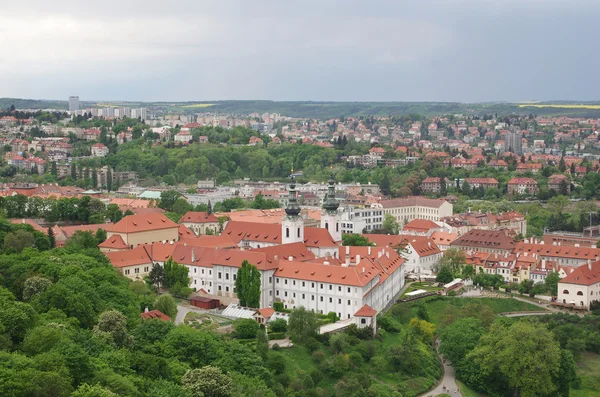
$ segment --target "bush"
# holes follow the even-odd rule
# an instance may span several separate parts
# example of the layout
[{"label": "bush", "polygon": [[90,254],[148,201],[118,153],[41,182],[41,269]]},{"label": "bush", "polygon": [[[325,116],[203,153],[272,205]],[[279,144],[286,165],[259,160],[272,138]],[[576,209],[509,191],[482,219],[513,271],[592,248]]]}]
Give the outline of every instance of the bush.
[{"label": "bush", "polygon": [[278,375],[284,373],[286,364],[285,359],[281,354],[270,354],[267,361],[267,367],[274,372],[275,375]]},{"label": "bush", "polygon": [[349,359],[352,364],[357,367],[359,367],[363,364],[363,360],[364,361],[362,356],[359,352],[355,351],[349,354]]},{"label": "bush", "polygon": [[274,302],[273,305],[273,309],[276,311],[281,312],[284,308],[284,306],[282,302]]},{"label": "bush", "polygon": [[269,340],[274,340],[285,339],[285,333],[283,332],[272,332],[268,334]]},{"label": "bush", "polygon": [[271,332],[278,333],[285,333],[287,329],[287,321],[283,319],[278,319],[271,321],[269,324],[269,328]]},{"label": "bush", "polygon": [[452,290],[448,292],[447,295],[447,296],[451,296],[452,297],[457,295],[456,291]]},{"label": "bush", "polygon": [[327,314],[327,318],[331,320],[331,323],[335,323],[335,322],[339,321],[339,318],[335,312],[332,311]]},{"label": "bush", "polygon": [[251,339],[255,338],[257,333],[260,328],[259,324],[255,320],[251,319],[241,319],[236,321],[235,321],[234,325],[235,329],[235,337],[242,339]]},{"label": "bush", "polygon": [[279,346],[276,342],[274,345],[273,343],[272,350],[276,351],[279,351],[281,349],[280,344]]},{"label": "bush", "polygon": [[400,332],[401,328],[400,324],[393,318],[389,316],[378,315],[377,320],[376,320],[379,327],[386,331],[391,332],[397,333]]},{"label": "bush", "polygon": [[325,353],[323,351],[317,350],[312,353],[312,360],[316,363],[321,363],[326,357]]}]

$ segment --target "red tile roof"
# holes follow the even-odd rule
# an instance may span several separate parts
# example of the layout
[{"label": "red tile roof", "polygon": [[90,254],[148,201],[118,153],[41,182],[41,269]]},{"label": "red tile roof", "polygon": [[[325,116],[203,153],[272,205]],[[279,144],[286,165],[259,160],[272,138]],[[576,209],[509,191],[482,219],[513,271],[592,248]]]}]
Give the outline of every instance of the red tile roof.
[{"label": "red tile roof", "polygon": [[126,245],[121,236],[117,234],[112,236],[108,238],[103,242],[98,245],[99,248],[116,249],[129,249],[128,245]]},{"label": "red tile roof", "polygon": [[188,212],[180,218],[178,222],[181,223],[187,222],[192,223],[217,223],[219,222],[217,218],[214,214],[209,214],[206,212]]},{"label": "red tile roof", "polygon": [[368,305],[366,304],[358,310],[354,315],[356,317],[373,317],[377,315],[377,311]]},{"label": "red tile roof", "polygon": [[588,265],[583,265],[578,267],[564,278],[559,281],[559,283],[563,283],[581,285],[585,285],[589,286],[600,282],[600,261],[596,261]]},{"label": "red tile roof", "polygon": [[398,207],[419,206],[425,207],[438,208],[447,201],[440,199],[433,199],[422,197],[413,196],[413,197],[400,198],[388,200],[379,201],[383,208],[394,208]]},{"label": "red tile roof", "polygon": [[123,218],[122,220],[108,228],[107,231],[117,233],[132,233],[149,231],[172,228],[178,228],[179,226],[164,215],[156,213],[150,213],[152,214],[136,215],[130,215]]},{"label": "red tile roof", "polygon": [[473,229],[455,240],[450,244],[453,246],[460,246],[467,247],[492,249],[513,250],[516,244],[514,240],[505,229],[491,230]]},{"label": "red tile roof", "polygon": [[409,230],[413,231],[426,232],[432,229],[439,229],[440,227],[438,224],[430,220],[420,219],[414,219],[406,224],[403,228],[404,231]]},{"label": "red tile roof", "polygon": [[149,319],[158,319],[164,321],[171,321],[171,318],[158,310],[152,310],[150,311],[141,313],[140,315],[142,318]]}]

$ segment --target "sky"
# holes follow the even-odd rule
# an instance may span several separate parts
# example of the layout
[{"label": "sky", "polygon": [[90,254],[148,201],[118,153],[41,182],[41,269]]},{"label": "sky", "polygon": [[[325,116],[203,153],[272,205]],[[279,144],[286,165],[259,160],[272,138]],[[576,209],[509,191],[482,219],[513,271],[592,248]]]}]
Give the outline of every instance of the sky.
[{"label": "sky", "polygon": [[543,100],[600,100],[600,0],[216,0],[129,0],[93,2],[61,0],[3,1],[0,8],[0,97],[47,99],[66,99],[70,95],[77,95],[84,100],[172,101],[248,100],[381,101],[446,101],[469,102]]}]

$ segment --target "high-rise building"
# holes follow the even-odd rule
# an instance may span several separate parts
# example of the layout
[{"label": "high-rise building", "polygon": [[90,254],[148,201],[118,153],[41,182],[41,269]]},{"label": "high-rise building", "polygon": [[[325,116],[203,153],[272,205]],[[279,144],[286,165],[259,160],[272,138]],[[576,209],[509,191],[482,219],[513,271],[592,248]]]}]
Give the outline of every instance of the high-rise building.
[{"label": "high-rise building", "polygon": [[79,96],[70,96],[69,99],[69,111],[78,111],[80,108]]},{"label": "high-rise building", "polygon": [[522,132],[510,132],[505,136],[504,143],[504,152],[511,152],[518,155],[522,154]]}]

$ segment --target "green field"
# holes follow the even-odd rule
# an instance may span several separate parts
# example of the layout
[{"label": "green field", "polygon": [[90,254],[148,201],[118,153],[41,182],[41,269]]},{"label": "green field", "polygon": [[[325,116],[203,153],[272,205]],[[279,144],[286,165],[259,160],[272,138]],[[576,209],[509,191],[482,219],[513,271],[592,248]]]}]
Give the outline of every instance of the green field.
[{"label": "green field", "polygon": [[488,306],[495,313],[530,311],[538,311],[542,309],[532,304],[509,298],[471,298],[449,297],[436,297],[405,303],[398,303],[391,308],[390,312],[402,323],[408,323],[410,319],[416,316],[416,307],[423,302],[427,308],[433,324],[438,322],[442,313],[447,307],[452,306],[459,308],[469,304],[480,304]]},{"label": "green field", "polygon": [[581,387],[578,389],[571,389],[570,397],[596,397],[600,395],[600,355],[592,353],[585,352],[577,364],[577,373],[581,378]]},{"label": "green field", "polygon": [[418,290],[424,290],[428,292],[436,292],[442,290],[443,288],[437,286],[437,283],[433,282],[416,282],[411,284],[400,298],[408,298],[405,294]]}]

